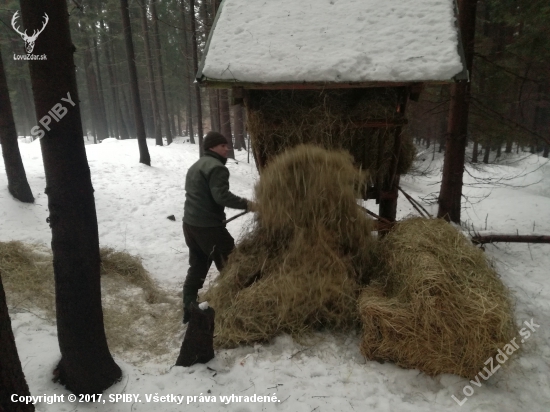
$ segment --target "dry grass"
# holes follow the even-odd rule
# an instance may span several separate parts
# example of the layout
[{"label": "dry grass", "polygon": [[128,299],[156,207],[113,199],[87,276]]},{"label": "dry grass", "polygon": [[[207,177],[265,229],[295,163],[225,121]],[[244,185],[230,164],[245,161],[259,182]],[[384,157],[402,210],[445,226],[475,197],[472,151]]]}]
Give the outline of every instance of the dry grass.
[{"label": "dry grass", "polygon": [[[369,172],[374,181],[378,182],[390,173],[389,169],[393,156],[395,128],[367,128],[360,125],[370,120],[394,120],[399,97],[396,89],[387,88],[369,89],[308,91],[281,90],[277,91],[250,91],[247,109],[248,128],[254,149],[270,160],[287,149],[302,144],[313,144],[328,149],[345,149],[352,154],[356,165]],[[402,137],[403,144],[399,155],[398,172],[403,175],[411,166],[415,151],[412,140],[404,133]]]},{"label": "dry grass", "polygon": [[385,237],[380,246],[381,277],[363,290],[359,299],[359,309],[363,325],[362,353],[369,359],[383,359],[392,361],[406,368],[416,368],[430,375],[448,372],[472,379],[483,368],[484,362],[513,338],[515,332],[509,292],[495,272],[488,264],[482,251],[474,247],[460,232],[444,221],[416,218],[400,222],[389,235]]},{"label": "dry grass", "polygon": [[[182,315],[181,301],[175,296],[171,296],[159,289],[142,265],[141,260],[124,252],[118,252],[108,248],[101,248],[102,298],[105,328],[109,345],[112,351],[128,362],[141,363],[153,358],[162,359],[175,358],[179,346],[178,337]],[[55,317],[55,292],[51,252],[43,247],[27,245],[17,242],[0,242],[0,269],[10,309],[31,311],[41,310],[45,317],[53,321]]]},{"label": "dry grass", "polygon": [[315,328],[326,327],[338,330],[344,330],[357,324],[356,300],[361,281],[370,276],[370,264],[375,242],[371,236],[372,224],[356,204],[356,195],[365,176],[353,167],[351,156],[344,152],[330,152],[314,146],[303,145],[288,151],[274,159],[263,172],[255,190],[259,206],[254,228],[240,243],[230,257],[228,264],[205,297],[216,310],[216,346],[229,347],[244,343],[268,340],[282,331],[298,337]]}]

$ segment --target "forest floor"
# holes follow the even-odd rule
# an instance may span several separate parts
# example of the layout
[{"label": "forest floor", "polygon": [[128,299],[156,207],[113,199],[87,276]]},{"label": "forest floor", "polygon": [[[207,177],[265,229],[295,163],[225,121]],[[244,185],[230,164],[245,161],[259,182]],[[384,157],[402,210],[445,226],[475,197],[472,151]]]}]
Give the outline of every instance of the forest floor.
[{"label": "forest floor", "polygon": [[[365,361],[359,350],[360,336],[319,333],[306,342],[297,342],[288,336],[281,336],[268,344],[218,351],[212,361],[187,368],[173,367],[184,331],[182,326],[171,353],[164,357],[135,361],[124,353],[112,353],[123,371],[123,380],[107,390],[99,403],[68,402],[69,391],[52,382],[52,372],[60,357],[55,322],[46,318],[39,311],[11,310],[11,319],[19,354],[32,395],[64,395],[65,402],[36,404],[37,411],[174,411],[178,410],[251,412],[284,410],[305,412],[352,411],[482,411],[487,412],[550,411],[550,244],[510,244],[485,245],[486,253],[504,282],[512,290],[518,331],[526,320],[541,325],[493,376],[478,386],[461,377],[447,374],[430,378],[417,370],[405,370],[393,364]],[[172,146],[157,147],[148,139],[153,167],[139,164],[137,141],[108,139],[100,144],[86,146],[95,194],[101,245],[141,256],[145,267],[163,289],[178,296],[188,267],[188,255],[181,229],[186,171],[198,158],[198,148],[179,137]],[[484,233],[550,235],[550,161],[536,155],[521,153],[504,156],[495,164],[466,167],[462,215],[464,229]],[[0,168],[0,241],[16,240],[50,247],[51,232],[46,220],[48,212],[44,172],[39,142],[22,143],[20,147],[28,179],[36,200],[32,206],[14,200],[8,193],[5,171]],[[421,199],[431,213],[436,214],[442,159],[440,154],[426,150],[419,153],[414,173],[402,177],[401,187],[416,199]],[[229,160],[231,190],[238,195],[251,198],[258,175],[252,159],[247,163],[247,152],[236,152],[237,161]],[[237,240],[251,227],[252,217],[247,215],[230,223],[227,228]],[[398,207],[398,218],[416,214],[411,205],[400,196]],[[249,402],[253,394],[274,396],[278,402]],[[465,385],[471,385],[473,392],[460,407],[453,397],[462,402]],[[211,268],[205,287],[217,276],[216,268]],[[373,211],[378,210],[373,200],[364,204]],[[154,396],[184,396],[157,401]],[[111,402],[115,395],[127,395],[117,402]],[[220,399],[231,394],[241,398]],[[228,218],[238,211],[228,210]],[[175,214],[176,222],[166,218]]]}]

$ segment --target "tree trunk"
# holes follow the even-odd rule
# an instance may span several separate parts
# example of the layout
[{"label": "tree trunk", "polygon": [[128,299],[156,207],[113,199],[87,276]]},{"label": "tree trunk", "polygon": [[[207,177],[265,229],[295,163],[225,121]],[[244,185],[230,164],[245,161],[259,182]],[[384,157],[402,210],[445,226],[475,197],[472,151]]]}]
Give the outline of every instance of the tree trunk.
[{"label": "tree trunk", "polygon": [[153,22],[154,42],[154,47],[157,64],[157,69],[159,81],[161,98],[161,105],[163,116],[163,120],[165,127],[167,141],[167,145],[172,144],[172,134],[170,125],[170,121],[167,104],[165,85],[162,61],[162,55],[158,22],[158,17],[156,5],[156,0],[151,0],[151,9]]},{"label": "tree trunk", "polygon": [[139,162],[150,166],[151,162],[146,140],[145,129],[141,105],[134,51],[128,4],[128,0],[120,0],[123,29],[126,47],[127,61],[129,73],[129,78],[132,97],[132,103],[134,114],[136,131],[140,156]]},{"label": "tree trunk", "polygon": [[[397,207],[398,191],[400,176],[397,172],[402,142],[402,127],[396,127],[393,132],[394,142],[392,152],[393,154],[388,174],[385,177],[382,183],[379,205],[379,213],[380,217],[392,222],[396,221]],[[399,106],[399,113],[404,114],[405,112],[405,103],[401,103]]]},{"label": "tree trunk", "polygon": [[45,30],[36,44],[34,53],[47,55],[47,61],[29,61],[37,118],[42,119],[51,110],[56,111],[61,119],[50,123],[51,131],[40,141],[42,151],[46,181],[45,193],[48,197],[49,221],[52,232],[53,267],[55,279],[56,317],[61,356],[56,372],[58,379],[71,391],[81,394],[99,394],[121,378],[121,371],[114,361],[108,349],[104,328],[101,301],[99,244],[97,219],[89,166],[86,158],[73,56],[74,50],[70,33],[66,1],[50,1],[20,0],[24,27],[40,27],[44,12],[55,22],[55,30]]},{"label": "tree trunk", "polygon": [[31,136],[30,129],[37,123],[34,117],[33,112],[34,112],[33,107],[32,99],[30,97],[27,84],[25,80],[21,78],[19,82],[19,86],[24,107],[26,108],[24,115],[25,123],[25,136]]},{"label": "tree trunk", "polygon": [[136,138],[135,125],[130,109],[127,97],[123,88],[120,88],[121,101],[122,103],[120,113],[121,111],[121,116],[123,128],[122,132],[126,132],[124,137],[121,137],[121,139],[127,139]]},{"label": "tree trunk", "polygon": [[118,105],[118,111],[120,123],[120,134],[121,140],[130,139],[130,116],[128,106],[125,97],[121,82],[119,81],[118,64],[114,50],[113,42],[110,42],[110,49],[112,58],[113,68],[113,73],[114,81],[116,86],[115,91],[117,97]]},{"label": "tree trunk", "polygon": [[[105,59],[107,63],[108,75],[109,79],[109,83],[113,105],[113,114],[112,112],[114,134],[117,139],[121,138],[120,115],[120,104],[118,98],[118,94],[116,88],[116,82],[114,74],[113,66],[113,62],[110,55],[109,47],[106,41],[103,39]],[[105,32],[105,25],[103,20],[101,20],[101,27]]]},{"label": "tree trunk", "polygon": [[232,135],[230,114],[229,103],[229,98],[227,89],[223,89],[219,91],[220,97],[220,127],[221,128],[220,132],[227,138],[228,142],[229,151],[227,156],[234,159],[235,155],[234,154],[233,139]]},{"label": "tree trunk", "polygon": [[209,95],[210,118],[211,122],[211,130],[219,131],[221,130],[220,123],[219,100],[219,91],[216,89],[209,89],[208,93]]},{"label": "tree trunk", "polygon": [[176,130],[175,132],[177,136],[181,136],[182,135],[181,124],[181,112],[180,107],[178,103],[180,102],[176,101]]},{"label": "tree trunk", "polygon": [[[189,0],[190,7],[191,27],[192,38],[193,58],[193,73],[198,73],[198,51],[195,12],[195,0]],[[198,142],[199,144],[199,154],[201,158],[203,154],[203,135],[202,114],[201,95],[200,88],[198,82],[195,82],[195,92],[197,115]]]},{"label": "tree trunk", "polygon": [[2,282],[0,276],[0,411],[12,412],[31,412],[35,410],[34,405],[19,402],[15,403],[11,402],[11,397],[14,393],[18,396],[30,396],[29,388],[26,381],[18,354],[12,329]]},{"label": "tree trunk", "polygon": [[191,88],[192,78],[191,71],[193,65],[189,63],[192,59],[190,51],[190,40],[187,34],[187,14],[185,6],[185,0],[180,0],[180,12],[182,20],[183,53],[184,55],[184,92],[187,97],[187,109],[186,130],[190,139],[191,144],[195,144],[192,122],[192,97]]},{"label": "tree trunk", "polygon": [[234,123],[235,139],[235,148],[240,151],[246,147],[244,136],[243,108],[239,103],[238,105],[233,106]]},{"label": "tree trunk", "polygon": [[101,68],[99,60],[99,55],[97,39],[97,33],[94,25],[91,27],[93,28],[94,38],[93,40],[95,60],[97,72],[97,78],[99,102],[101,116],[103,121],[105,125],[105,129],[107,132],[107,137],[110,137],[109,129],[110,123],[108,119],[106,107],[106,102],[104,97],[102,80],[101,75]]},{"label": "tree trunk", "polygon": [[108,131],[102,113],[100,99],[99,95],[96,75],[93,66],[90,48],[87,48],[84,52],[84,60],[88,89],[89,100],[92,111],[92,119],[98,138],[101,140],[108,138]]},{"label": "tree trunk", "polygon": [[484,146],[484,152],[483,163],[488,164],[489,164],[490,150],[490,146],[491,142],[489,139]]},{"label": "tree trunk", "polygon": [[169,92],[169,107],[170,123],[172,134],[173,137],[177,135],[178,133],[178,128],[180,128],[176,126],[176,117],[174,109],[174,101],[173,94]]},{"label": "tree trunk", "polygon": [[34,198],[28,182],[19,149],[18,142],[18,138],[15,126],[7,84],[1,53],[0,54],[0,140],[8,184],[8,190],[12,196],[22,202],[29,203],[34,203]]},{"label": "tree trunk", "polygon": [[476,163],[478,162],[479,150],[479,146],[478,137],[477,133],[475,133],[473,139],[473,146],[472,163]]},{"label": "tree trunk", "polygon": [[149,86],[149,91],[151,98],[153,117],[154,136],[156,145],[163,146],[160,114],[155,84],[155,80],[152,61],[147,16],[147,12],[145,0],[141,0],[140,5],[140,10],[145,52],[147,70]]},{"label": "tree trunk", "polygon": [[[438,217],[460,224],[460,218],[465,152],[467,141],[467,131],[470,91],[470,82],[461,82],[451,85],[451,96],[449,116],[448,132],[439,202]],[[469,73],[472,73],[473,54],[474,50],[475,30],[477,0],[459,0],[458,4],[459,10],[459,21],[465,53],[466,67]]]}]

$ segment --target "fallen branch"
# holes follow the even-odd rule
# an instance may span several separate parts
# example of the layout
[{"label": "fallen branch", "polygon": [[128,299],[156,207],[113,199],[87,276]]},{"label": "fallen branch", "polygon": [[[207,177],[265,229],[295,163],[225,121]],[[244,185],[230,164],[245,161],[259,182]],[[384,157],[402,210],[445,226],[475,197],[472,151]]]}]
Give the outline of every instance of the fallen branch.
[{"label": "fallen branch", "polygon": [[392,222],[386,219],[381,217],[373,212],[362,206],[359,206],[366,211],[366,213],[373,217],[377,219],[382,223],[388,224],[389,225],[393,225],[394,222]]},{"label": "fallen branch", "polygon": [[[413,206],[418,212],[422,217],[426,217],[433,218],[429,212],[418,202],[404,191],[399,185],[398,188],[403,194],[406,198]],[[422,211],[418,209],[421,207]],[[425,215],[421,212],[424,211]]]},{"label": "fallen branch", "polygon": [[368,214],[373,217],[377,219],[377,221],[375,221],[376,225],[374,230],[380,232],[386,232],[390,230],[392,230],[391,229],[395,223],[388,220],[378,215],[364,207],[360,205],[357,206],[359,206]]},{"label": "fallen branch", "polygon": [[550,243],[550,236],[536,235],[506,235],[491,234],[487,235],[477,235],[473,236],[471,240],[475,244],[482,244],[499,242],[522,243]]}]

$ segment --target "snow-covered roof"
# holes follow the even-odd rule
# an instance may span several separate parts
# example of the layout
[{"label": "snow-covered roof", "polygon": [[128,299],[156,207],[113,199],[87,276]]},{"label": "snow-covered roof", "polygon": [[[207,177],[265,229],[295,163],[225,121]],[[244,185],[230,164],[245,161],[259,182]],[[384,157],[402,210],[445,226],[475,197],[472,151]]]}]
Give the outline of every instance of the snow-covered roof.
[{"label": "snow-covered roof", "polygon": [[464,69],[458,49],[458,32],[455,25],[454,0],[224,0],[209,40],[198,77],[203,80],[255,83],[325,82],[409,82],[450,80]]}]

